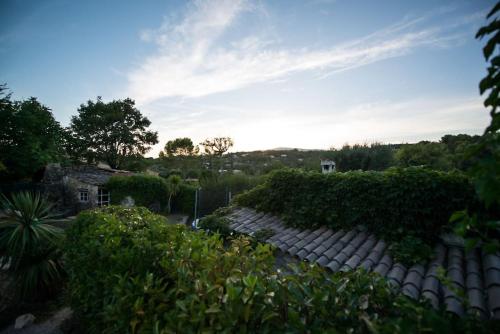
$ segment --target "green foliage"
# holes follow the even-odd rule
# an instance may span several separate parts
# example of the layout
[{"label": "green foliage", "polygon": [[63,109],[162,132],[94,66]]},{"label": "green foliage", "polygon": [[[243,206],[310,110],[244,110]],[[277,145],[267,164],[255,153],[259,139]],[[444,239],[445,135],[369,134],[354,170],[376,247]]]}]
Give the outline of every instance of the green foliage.
[{"label": "green foliage", "polygon": [[229,150],[234,144],[233,140],[229,137],[216,137],[211,139],[207,139],[199,145],[203,146],[205,154],[210,155],[221,156]]},{"label": "green foliage", "polygon": [[243,174],[229,174],[229,173],[216,176],[212,173],[207,173],[204,178],[200,179],[200,186],[204,189],[208,191],[212,191],[223,190],[227,189],[231,191],[233,195],[235,195],[252,188],[263,182],[264,178],[263,177],[251,176]]},{"label": "green foliage", "polygon": [[481,39],[489,35],[489,39],[483,49],[485,60],[490,62],[489,66],[487,69],[488,73],[486,77],[482,79],[479,85],[481,95],[487,92],[490,92],[484,103],[485,107],[491,107],[490,113],[492,120],[486,131],[488,133],[497,133],[500,128],[500,112],[497,110],[500,103],[499,97],[500,93],[500,85],[499,81],[500,71],[500,56],[499,52],[500,38],[499,32],[500,28],[498,13],[500,13],[500,2],[497,2],[493,9],[487,14],[487,19],[491,19],[488,25],[481,28],[476,34],[476,38]]},{"label": "green foliage", "polygon": [[491,121],[479,143],[470,154],[478,155],[479,159],[476,165],[471,172],[473,176],[477,189],[478,194],[483,201],[489,206],[494,203],[500,204],[500,113],[498,109],[500,102],[499,98],[500,92],[500,82],[499,78],[500,74],[500,26],[499,22],[500,6],[500,2],[498,2],[486,17],[490,19],[489,24],[478,31],[476,38],[480,39],[487,36],[490,36],[483,50],[485,60],[490,62],[487,76],[479,83],[480,93],[483,94],[489,92],[488,96],[484,102],[485,107],[490,107]]},{"label": "green foliage", "polygon": [[458,172],[448,173],[433,171],[420,168],[392,169],[385,172],[355,172],[324,174],[294,170],[280,170],[271,174],[264,184],[238,196],[234,200],[237,205],[253,207],[259,210],[280,215],[289,225],[305,228],[323,225],[336,229],[344,228],[350,229],[358,225],[364,225],[371,231],[389,240],[396,240],[403,234],[410,233],[426,241],[432,241],[438,236],[448,221],[450,214],[459,208],[467,207],[474,202],[472,186],[464,175]]},{"label": "green foliage", "polygon": [[259,242],[264,242],[268,239],[272,237],[275,233],[276,232],[272,229],[266,228],[262,229],[261,229],[254,233],[252,236],[254,238]]},{"label": "green foliage", "polygon": [[181,188],[182,180],[180,176],[176,175],[171,175],[167,178],[167,182],[168,190],[169,194],[167,207],[169,213],[171,212],[172,204],[172,198],[178,194]]},{"label": "green foliage", "polygon": [[477,135],[472,136],[464,134],[459,134],[457,135],[446,135],[441,138],[440,143],[446,145],[447,150],[447,154],[452,163],[454,168],[465,171],[469,170],[471,166],[475,163],[475,159],[468,154],[469,149],[479,142],[481,137]]},{"label": "green foliage", "polygon": [[176,196],[173,197],[172,204],[172,212],[177,213],[181,213],[188,214],[192,217],[194,215],[195,199],[197,187],[195,186],[184,183],[180,184],[180,189]]},{"label": "green foliage", "polygon": [[456,224],[455,230],[457,234],[467,239],[467,245],[470,249],[481,242],[487,252],[497,252],[500,248],[500,127],[500,112],[498,111],[500,90],[500,53],[500,23],[499,19],[500,7],[499,1],[486,17],[491,21],[479,30],[476,37],[480,39],[489,35],[489,39],[483,49],[485,60],[490,62],[487,76],[479,83],[480,95],[490,92],[484,103],[485,107],[490,107],[491,122],[476,145],[469,149],[468,155],[476,159],[469,172],[476,188],[476,194],[489,210],[485,213],[475,210],[465,210],[455,213],[450,220]]},{"label": "green foliage", "polygon": [[120,204],[127,196],[131,196],[135,200],[135,205],[153,208],[156,207],[160,210],[166,210],[167,208],[170,191],[166,180],[156,176],[140,174],[142,175],[122,176],[112,176],[108,181],[106,186],[109,190],[112,204]]},{"label": "green foliage", "polygon": [[396,262],[400,262],[409,267],[410,266],[415,264],[419,264],[426,263],[433,256],[433,251],[431,247],[422,240],[416,237],[410,235],[406,235],[401,239],[394,242],[389,246],[389,250],[393,256],[393,257]]},{"label": "green foliage", "polygon": [[104,209],[82,212],[68,232],[67,259],[72,306],[82,319],[84,328],[90,333],[197,333],[201,332],[282,333],[326,332],[353,333],[417,333],[428,331],[443,333],[494,331],[493,324],[470,318],[464,320],[452,318],[443,311],[436,312],[428,305],[414,302],[392,290],[381,276],[360,272],[330,274],[321,268],[304,264],[294,268],[292,274],[274,270],[272,252],[268,245],[250,246],[250,241],[243,238],[234,239],[227,249],[219,237],[189,231],[183,226],[165,224],[164,218],[150,213],[142,208],[126,209],[115,207],[108,207]]},{"label": "green foliage", "polygon": [[416,144],[408,144],[404,145],[397,151],[396,156],[397,163],[400,167],[423,166],[438,170],[449,170],[453,167],[451,157],[447,151],[447,146],[442,143],[423,141]]},{"label": "green foliage", "polygon": [[[150,175],[140,174],[141,175],[123,176],[112,176],[108,181],[106,186],[110,192],[112,204],[119,204],[128,196],[133,198],[136,206],[142,206],[153,209],[155,211],[160,211],[192,214],[194,210],[194,204],[196,187],[182,183],[179,177],[175,175],[171,176],[166,180],[160,177]],[[171,210],[169,210],[169,199],[171,202]]]},{"label": "green foliage", "polygon": [[376,143],[369,145],[366,144],[362,145],[356,144],[352,146],[348,145],[344,145],[340,150],[333,150],[333,158],[336,162],[336,167],[338,171],[363,170],[377,170],[379,171],[384,170],[394,165],[394,147],[391,145],[387,145]]},{"label": "green foliage", "polygon": [[1,194],[0,203],[5,215],[0,222],[0,267],[6,266],[8,271],[14,276],[14,283],[20,297],[24,300],[33,300],[45,297],[50,292],[54,290],[54,284],[58,283],[64,274],[61,261],[61,256],[58,246],[63,236],[63,230],[49,224],[54,217],[51,213],[52,205],[38,194],[32,194],[28,192],[13,193],[11,200]]},{"label": "green foliage", "polygon": [[169,141],[165,144],[164,151],[164,155],[169,157],[176,156],[192,156],[198,154],[198,148],[194,146],[192,140],[189,138],[185,137],[183,138],[177,138],[174,140]]},{"label": "green foliage", "polygon": [[454,229],[456,234],[466,239],[465,245],[467,250],[471,250],[477,246],[481,246],[486,253],[496,253],[500,248],[500,226],[499,213],[498,211],[493,214],[486,215],[480,212],[471,213],[466,210],[454,212],[450,218],[450,222],[455,224]]},{"label": "green foliage", "polygon": [[26,178],[31,178],[35,172],[44,167],[47,163],[61,161],[63,154],[62,148],[63,144],[63,130],[57,121],[55,121],[50,109],[39,102],[36,98],[32,97],[23,101],[10,101],[10,94],[5,95],[4,90],[6,90],[5,86],[0,86],[0,155],[2,162],[6,170],[0,172],[5,175],[2,177],[11,181]]},{"label": "green foliage", "polygon": [[221,236],[225,238],[229,237],[233,233],[229,226],[229,222],[226,218],[220,217],[214,214],[208,215],[202,218],[199,222],[198,227],[212,233],[217,233],[221,235]]},{"label": "green foliage", "polygon": [[225,206],[227,207],[223,207],[219,208],[213,212],[213,216],[214,215],[218,217],[223,217],[228,215],[231,214],[234,208],[230,206]]},{"label": "green foliage", "polygon": [[127,159],[145,154],[151,146],[158,142],[157,133],[147,130],[151,123],[135,106],[135,102],[128,98],[124,100],[115,100],[105,104],[99,96],[96,102],[89,100],[86,105],[82,104],[78,110],[78,116],[73,116],[68,130],[67,143],[68,152],[74,160],[79,161],[84,158],[89,162],[105,161],[113,168],[121,168]]}]

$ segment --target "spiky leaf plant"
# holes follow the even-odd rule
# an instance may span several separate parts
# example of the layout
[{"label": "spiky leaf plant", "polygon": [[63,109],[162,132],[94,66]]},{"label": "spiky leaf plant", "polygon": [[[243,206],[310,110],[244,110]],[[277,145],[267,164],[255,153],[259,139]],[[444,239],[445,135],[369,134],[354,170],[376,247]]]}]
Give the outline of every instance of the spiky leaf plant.
[{"label": "spiky leaf plant", "polygon": [[63,230],[49,224],[55,217],[52,213],[52,204],[39,194],[33,194],[29,192],[22,192],[11,195],[11,200],[3,195],[0,198],[0,203],[4,211],[4,216],[0,220],[0,266],[14,277],[13,282],[21,299],[38,299],[53,291],[57,282],[61,279],[63,272],[61,261],[61,256],[58,246],[63,236]]}]

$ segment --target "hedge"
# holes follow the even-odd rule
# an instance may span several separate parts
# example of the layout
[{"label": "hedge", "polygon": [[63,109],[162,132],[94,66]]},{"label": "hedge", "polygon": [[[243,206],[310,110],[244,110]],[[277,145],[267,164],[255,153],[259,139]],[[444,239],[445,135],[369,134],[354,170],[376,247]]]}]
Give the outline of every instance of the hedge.
[{"label": "hedge", "polygon": [[173,198],[172,203],[172,212],[177,213],[182,213],[187,214],[194,217],[195,197],[197,187],[195,186],[183,183],[181,185],[179,193]]},{"label": "hedge", "polygon": [[[149,208],[159,212],[167,210],[169,193],[169,189],[166,179],[157,176],[147,175],[135,175],[131,176],[112,176],[108,181],[106,187],[110,190],[111,204],[120,204],[128,195],[134,199],[135,205]],[[176,196],[172,199],[172,212],[192,215],[194,211],[194,204],[196,187],[185,184],[181,184],[180,190]]]},{"label": "hedge", "polygon": [[140,206],[149,207],[153,205],[159,205],[161,209],[166,208],[168,202],[169,188],[166,180],[160,177],[149,175],[133,175],[131,176],[112,176],[108,181],[106,187],[110,190],[111,204],[119,204],[128,196],[132,197],[136,205]]},{"label": "hedge", "polygon": [[357,171],[342,173],[323,174],[290,169],[279,170],[270,175],[264,184],[238,196],[234,200],[237,205],[250,207],[280,215],[289,225],[305,228],[311,228],[324,225],[337,229],[342,228],[351,228],[357,225],[365,225],[370,231],[389,239],[396,239],[409,233],[425,240],[433,240],[444,230],[453,212],[475,204],[473,187],[466,176],[458,172],[445,173],[421,168],[409,168],[407,169],[393,169],[383,172]]},{"label": "hedge", "polygon": [[437,312],[428,305],[414,302],[390,289],[382,277],[361,272],[331,274],[318,267],[304,264],[290,273],[276,272],[270,246],[260,244],[255,248],[250,247],[250,242],[242,238],[234,240],[228,248],[224,248],[222,239],[200,232],[189,231],[185,226],[166,224],[164,217],[153,214],[144,208],[109,207],[80,213],[67,235],[66,258],[71,303],[82,322],[82,327],[89,333],[182,333],[212,332],[267,333],[341,332],[363,333],[372,332],[409,333],[432,329],[438,332],[451,333],[473,328],[476,333],[486,328],[474,319],[466,321],[453,320],[441,311]]}]

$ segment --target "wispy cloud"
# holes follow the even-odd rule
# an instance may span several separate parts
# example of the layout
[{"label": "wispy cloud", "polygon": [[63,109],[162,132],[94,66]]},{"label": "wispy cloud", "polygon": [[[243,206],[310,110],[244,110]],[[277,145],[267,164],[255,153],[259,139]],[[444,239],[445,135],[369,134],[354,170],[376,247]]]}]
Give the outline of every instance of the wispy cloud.
[{"label": "wispy cloud", "polygon": [[159,29],[144,31],[141,35],[142,40],[155,42],[158,46],[157,52],[146,59],[128,74],[129,94],[143,104],[167,97],[193,98],[242,88],[257,83],[267,82],[285,78],[290,74],[306,71],[315,71],[319,78],[386,59],[407,54],[417,48],[425,46],[444,47],[460,41],[462,35],[447,31],[445,27],[419,28],[421,22],[427,20],[427,16],[405,20],[369,35],[342,44],[320,49],[289,49],[279,48],[273,41],[252,35],[227,43],[217,43],[222,35],[230,30],[240,16],[246,12],[261,16],[264,11],[242,0],[229,0],[209,1],[199,0],[190,4],[182,19],[177,22],[170,16]]}]

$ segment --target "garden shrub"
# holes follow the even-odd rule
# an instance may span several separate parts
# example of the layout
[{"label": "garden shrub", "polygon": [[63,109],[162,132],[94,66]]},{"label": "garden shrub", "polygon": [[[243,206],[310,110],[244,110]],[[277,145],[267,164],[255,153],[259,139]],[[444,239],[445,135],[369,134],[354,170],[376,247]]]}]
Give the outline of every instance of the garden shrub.
[{"label": "garden shrub", "polygon": [[433,253],[433,249],[421,239],[410,235],[406,235],[401,239],[394,242],[389,246],[389,252],[393,255],[394,261],[402,263],[408,267],[415,264],[427,262],[432,257]]},{"label": "garden shrub", "polygon": [[68,231],[66,255],[72,306],[82,320],[82,326],[90,333],[186,333],[209,332],[272,333],[337,332],[366,333],[370,332],[395,333],[413,333],[432,330],[442,333],[453,333],[463,331],[486,332],[492,324],[471,319],[453,319],[442,311],[435,312],[429,305],[414,302],[393,291],[382,277],[360,271],[356,272],[332,274],[318,267],[305,264],[294,268],[292,274],[274,270],[272,252],[269,246],[260,244],[252,248],[248,240],[240,237],[225,248],[222,240],[216,236],[190,231],[184,226],[165,224],[165,218],[151,213],[143,208],[130,208],[108,207],[80,213],[74,224]]},{"label": "garden shrub", "polygon": [[230,235],[232,231],[229,226],[229,222],[226,218],[220,217],[214,214],[203,217],[199,222],[198,227],[212,233],[217,233],[226,238]]},{"label": "garden shrub", "polygon": [[418,168],[390,169],[384,172],[360,171],[326,174],[288,169],[277,171],[271,174],[264,184],[237,196],[234,200],[236,205],[253,207],[259,210],[280,215],[287,224],[302,228],[312,228],[323,225],[336,229],[344,228],[349,229],[357,225],[365,225],[371,232],[390,240],[397,240],[401,235],[409,233],[426,241],[433,241],[446,225],[452,212],[474,204],[473,188],[466,176],[458,172],[447,173]]},{"label": "garden shrub", "polygon": [[155,204],[159,204],[160,209],[166,209],[168,204],[169,190],[166,180],[160,177],[149,175],[134,175],[132,176],[112,176],[108,181],[106,186],[109,190],[112,204],[120,204],[122,200],[128,196],[130,196],[135,200],[135,205],[139,206],[150,207]]},{"label": "garden shrub", "polygon": [[261,229],[254,233],[252,236],[254,238],[259,242],[264,242],[268,239],[275,235],[275,231],[273,229],[267,228],[263,228],[265,229]]}]

